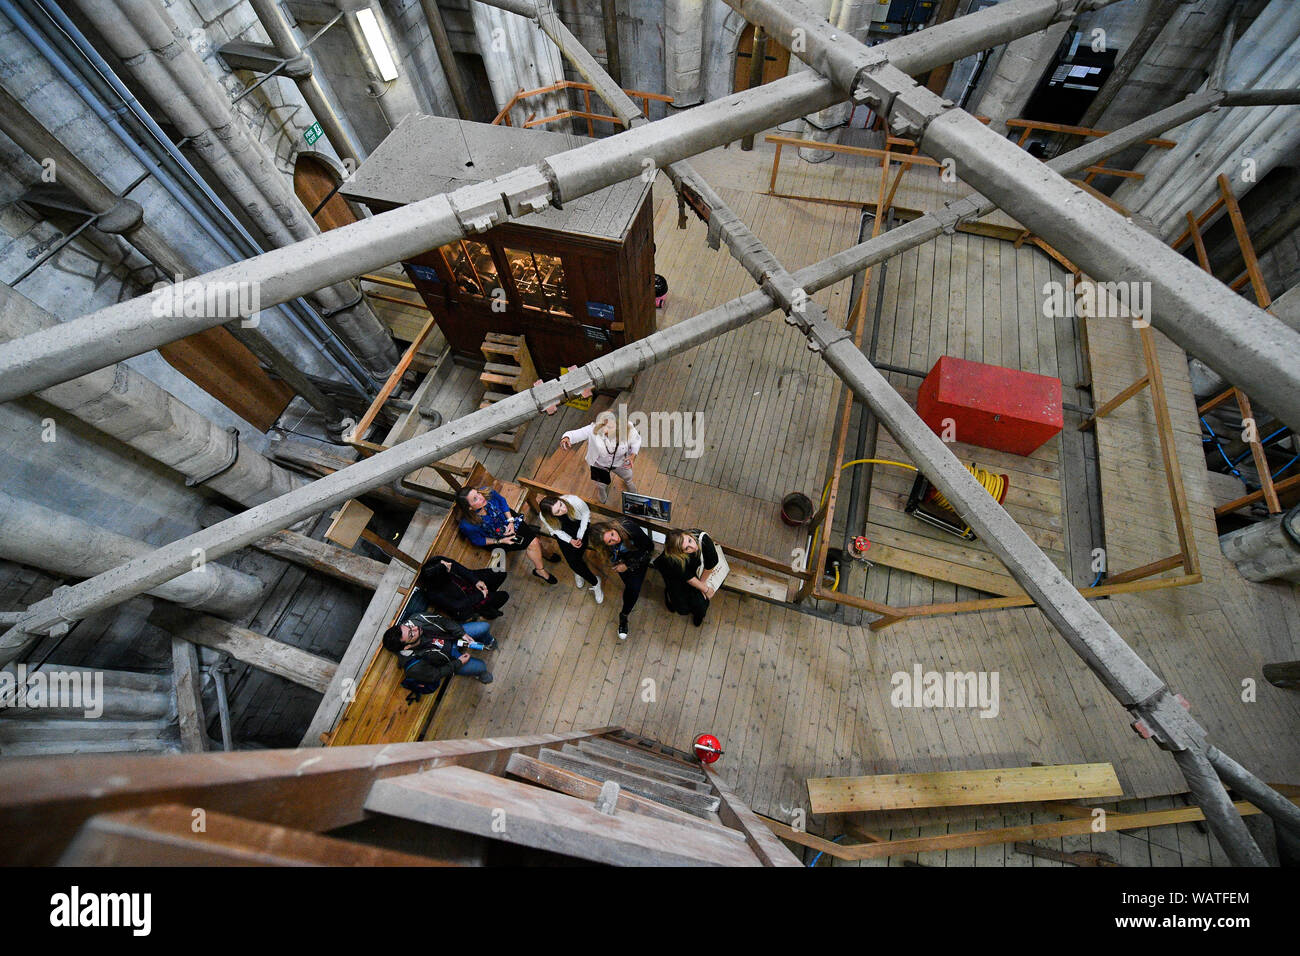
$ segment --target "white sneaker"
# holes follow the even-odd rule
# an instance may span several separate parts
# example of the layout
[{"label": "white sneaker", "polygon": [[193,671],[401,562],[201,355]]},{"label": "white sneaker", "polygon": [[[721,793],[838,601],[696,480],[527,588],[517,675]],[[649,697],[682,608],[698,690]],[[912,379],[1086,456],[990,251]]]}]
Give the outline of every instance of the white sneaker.
[{"label": "white sneaker", "polygon": [[604,600],[603,590],[601,584],[599,583],[593,586],[593,595],[595,599],[595,603],[598,605],[602,604]]},{"label": "white sneaker", "polygon": [[579,576],[575,574],[575,585],[578,590],[581,590],[585,588],[585,581]]}]

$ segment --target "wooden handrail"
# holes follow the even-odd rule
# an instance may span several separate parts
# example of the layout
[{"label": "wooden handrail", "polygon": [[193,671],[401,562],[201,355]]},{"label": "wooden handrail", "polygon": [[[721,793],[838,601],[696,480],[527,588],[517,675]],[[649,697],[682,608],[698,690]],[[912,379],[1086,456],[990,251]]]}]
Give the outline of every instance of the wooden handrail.
[{"label": "wooden handrail", "polygon": [[[1008,128],[1025,129],[1031,131],[1040,130],[1046,132],[1054,132],[1093,137],[1100,137],[1108,135],[1113,131],[1028,120],[1019,118],[1005,120],[1005,124]],[[1160,138],[1151,138],[1143,141],[1144,144],[1164,149],[1172,149],[1177,145],[1177,141]]]},{"label": "wooden handrail", "polygon": [[[802,580],[806,580],[810,572],[796,572],[788,565],[766,556],[754,553],[727,543],[711,535],[719,546],[723,548],[728,559],[735,559]],[[632,520],[644,528],[661,532],[667,531],[667,526],[634,516],[627,515],[598,503],[586,502],[592,511],[608,516]],[[516,482],[532,492],[540,492],[543,496],[550,495],[561,496],[570,492],[531,479],[519,477]],[[538,504],[530,499],[530,504],[536,509]]]}]

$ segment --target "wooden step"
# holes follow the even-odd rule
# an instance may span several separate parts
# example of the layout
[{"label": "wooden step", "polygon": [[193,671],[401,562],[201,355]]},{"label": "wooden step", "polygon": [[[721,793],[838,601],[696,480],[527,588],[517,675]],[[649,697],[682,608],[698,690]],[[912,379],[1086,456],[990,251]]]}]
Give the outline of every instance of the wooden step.
[{"label": "wooden step", "polygon": [[623,729],[619,728],[597,739],[601,739],[635,748],[638,752],[646,753],[681,762],[695,769],[703,769],[694,752],[684,751]]},{"label": "wooden step", "polygon": [[[547,764],[517,751],[510,758],[506,768],[508,774],[541,786],[593,803],[601,790],[601,781]],[[616,808],[687,826],[699,827],[711,831],[720,830],[731,838],[744,840],[744,835],[739,831],[725,827],[720,821],[712,822],[621,789]]]},{"label": "wooden step", "polygon": [[633,813],[603,814],[586,801],[525,783],[458,766],[448,766],[420,773],[387,778],[374,783],[364,804],[366,810],[588,860],[615,865],[642,866],[716,865],[721,866],[751,866],[759,863],[753,852],[730,837]]},{"label": "wooden step", "polygon": [[513,375],[509,376],[485,372],[480,375],[480,381],[484,386],[495,385],[499,385],[514,389],[518,382],[517,376]]},{"label": "wooden step", "polygon": [[703,773],[675,762],[640,753],[628,747],[598,740],[584,739],[576,745],[578,751],[592,757],[613,760],[626,769],[660,776],[679,785],[694,784],[711,792],[712,786]]},{"label": "wooden step", "polygon": [[732,561],[723,589],[760,597],[779,602],[791,602],[798,589],[799,583],[798,579],[754,566],[742,564],[738,561]]},{"label": "wooden step", "polygon": [[690,754],[649,741],[642,742],[642,738],[618,738],[610,736],[585,738],[584,743],[589,744],[598,749],[603,748],[614,754],[624,753],[634,755],[620,759],[640,759],[660,762],[675,772],[692,775],[697,779],[707,782],[708,778],[701,763]]},{"label": "wooden step", "polygon": [[685,789],[705,793],[711,793],[712,789],[711,785],[693,778],[687,778],[654,768],[598,753],[592,753],[585,751],[575,744],[564,744],[560,751],[569,756],[589,760],[611,769],[634,773],[658,781]]},{"label": "wooden step", "polygon": [[612,780],[631,792],[699,816],[717,810],[721,801],[717,796],[663,782],[634,772],[618,769],[583,756],[577,756],[543,748],[538,755],[538,759],[545,763],[602,781]]}]

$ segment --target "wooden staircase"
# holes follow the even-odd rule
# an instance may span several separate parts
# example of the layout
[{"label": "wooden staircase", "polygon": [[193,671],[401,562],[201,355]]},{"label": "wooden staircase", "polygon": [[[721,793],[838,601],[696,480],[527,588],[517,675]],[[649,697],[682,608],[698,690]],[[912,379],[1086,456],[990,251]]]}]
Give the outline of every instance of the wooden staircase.
[{"label": "wooden staircase", "polygon": [[[479,377],[486,391],[478,408],[485,408],[518,392],[530,388],[537,380],[537,372],[523,336],[489,332],[480,347],[485,360],[484,370]],[[521,444],[526,424],[521,424],[510,430],[487,439],[485,445],[516,452]]]},{"label": "wooden staircase", "polygon": [[[729,789],[715,773],[688,754],[612,727],[598,730],[517,737],[315,749],[140,757],[14,758],[0,782],[0,858],[14,864],[125,865],[413,865],[587,862],[620,865],[799,866],[798,860]],[[206,827],[194,832],[191,807],[204,807]]]}]

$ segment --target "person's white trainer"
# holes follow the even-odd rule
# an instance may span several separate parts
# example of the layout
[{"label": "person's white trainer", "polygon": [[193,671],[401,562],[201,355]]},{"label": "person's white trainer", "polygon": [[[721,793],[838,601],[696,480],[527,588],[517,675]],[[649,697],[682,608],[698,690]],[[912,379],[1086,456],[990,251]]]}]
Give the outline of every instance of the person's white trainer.
[{"label": "person's white trainer", "polygon": [[595,599],[595,603],[599,605],[603,603],[604,597],[601,584],[598,582],[593,587],[593,595]]},{"label": "person's white trainer", "polygon": [[585,581],[579,576],[575,574],[575,585],[578,590],[581,590],[585,588]]}]

